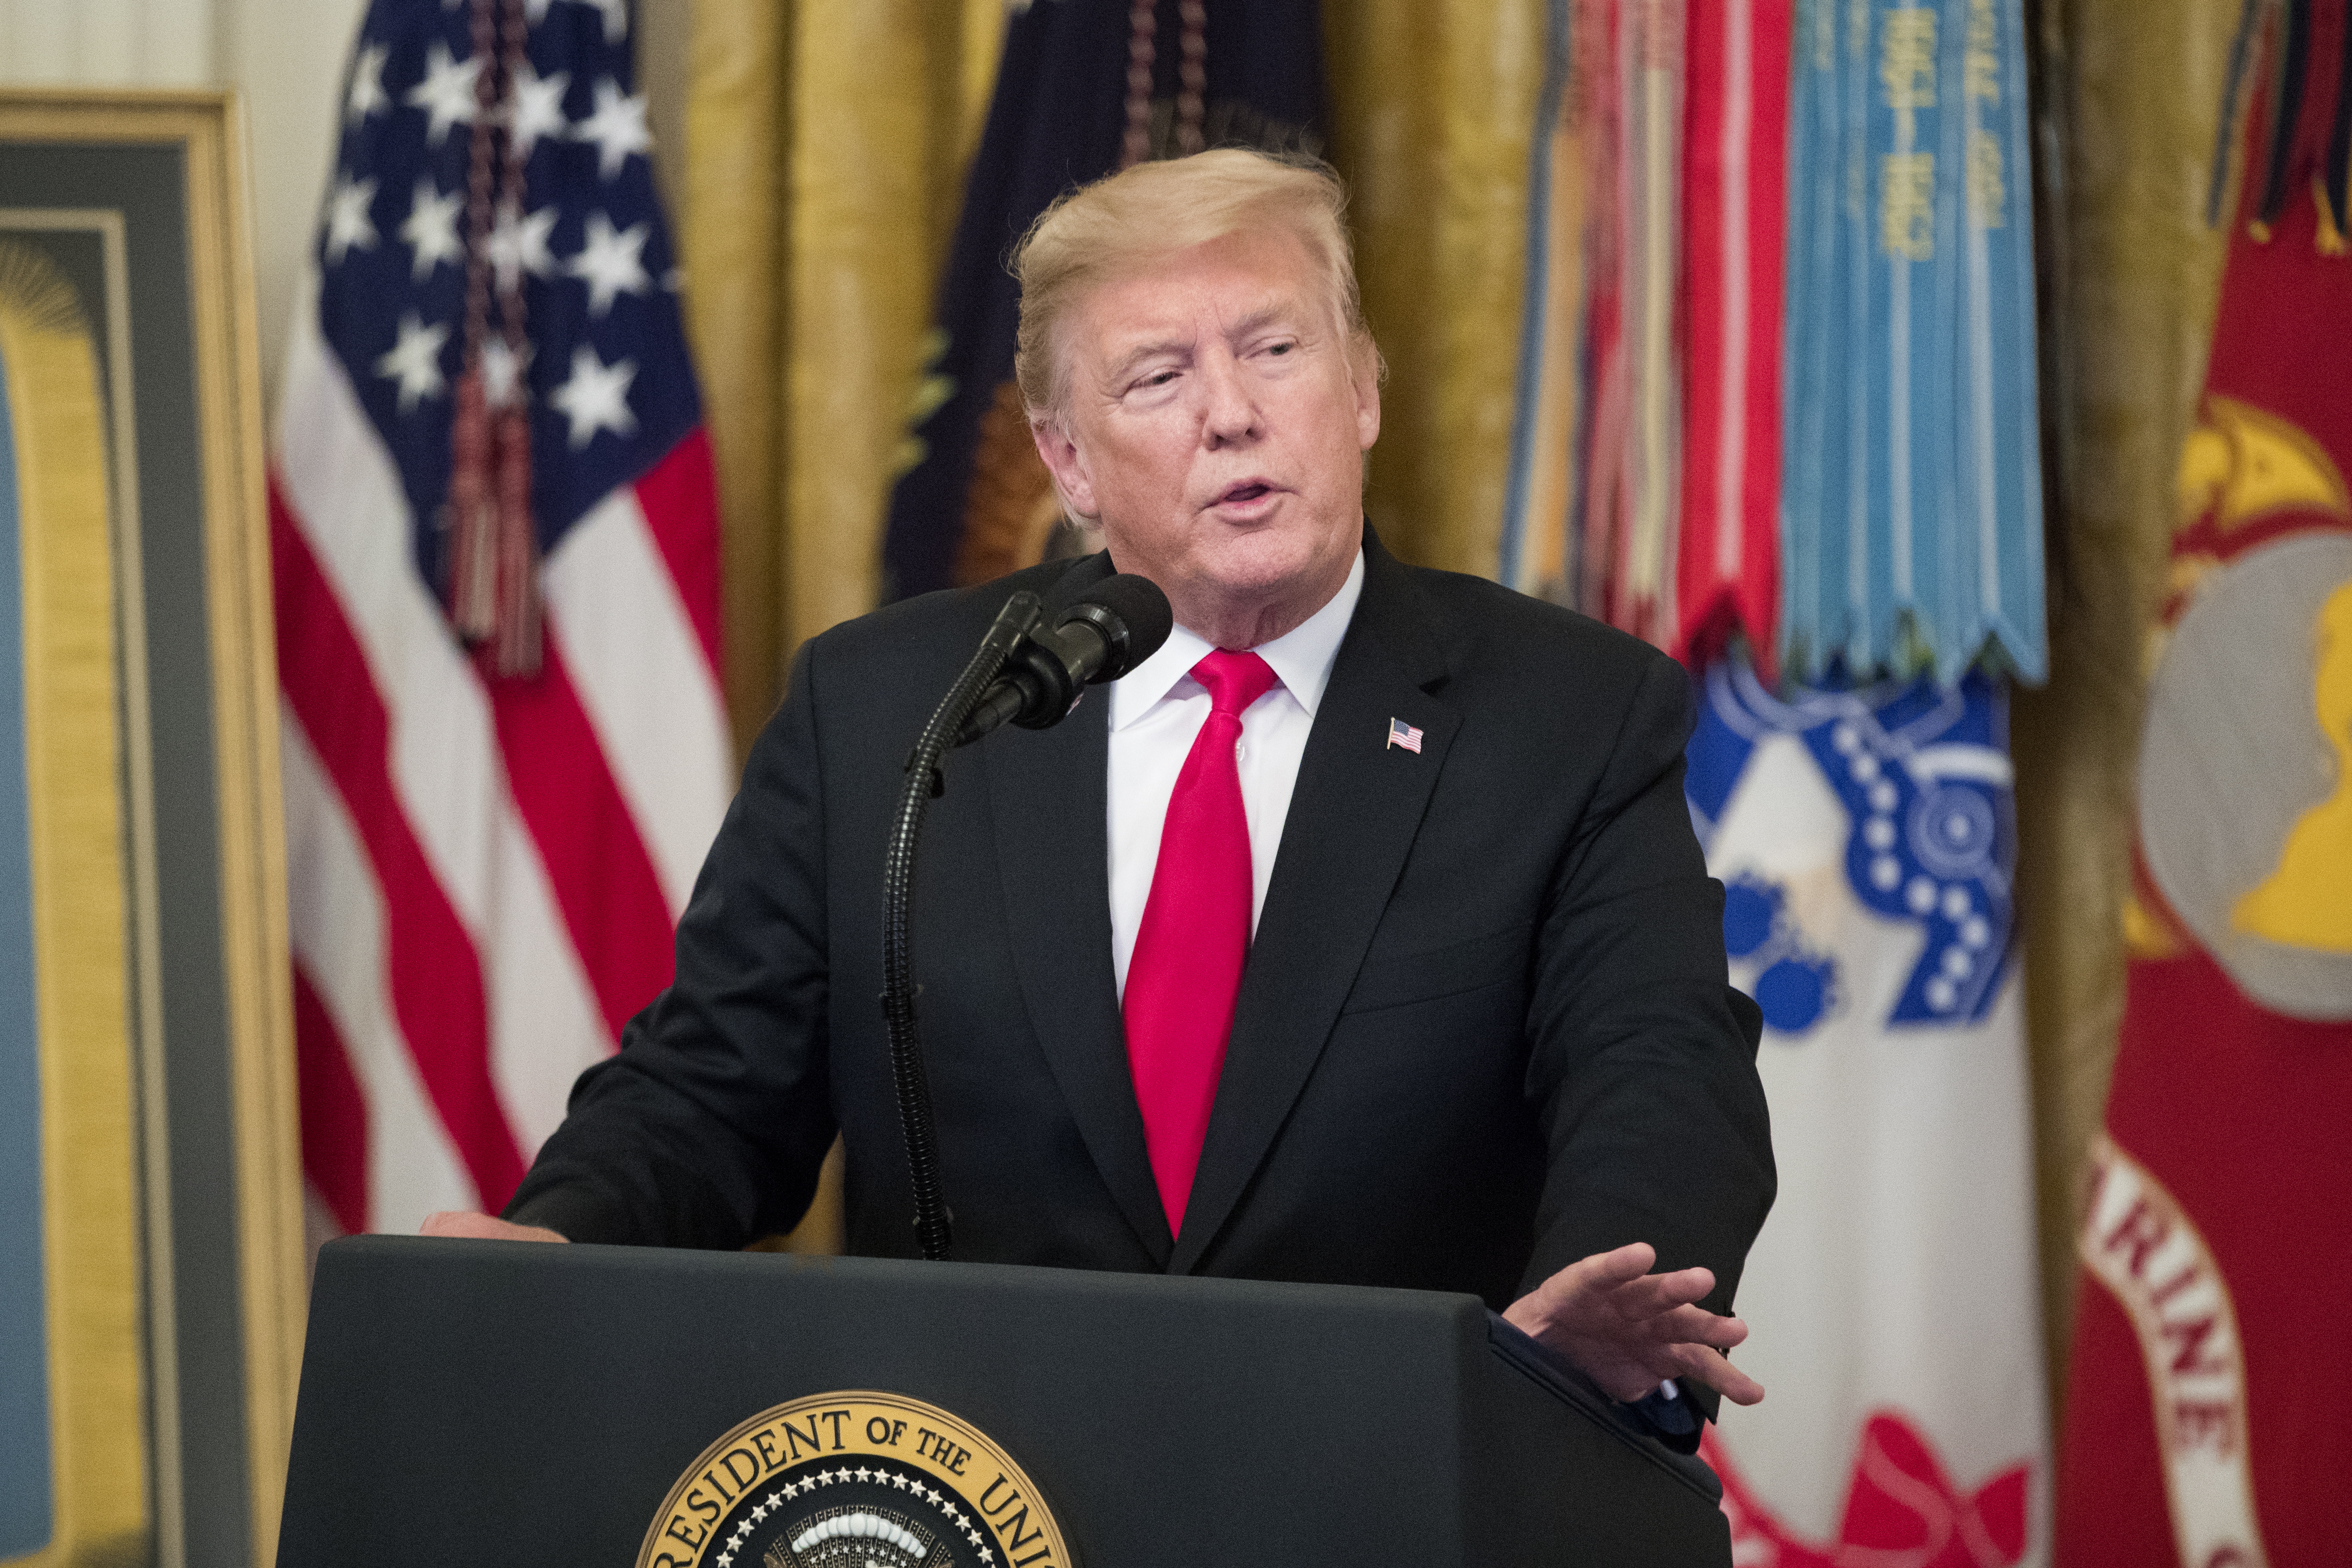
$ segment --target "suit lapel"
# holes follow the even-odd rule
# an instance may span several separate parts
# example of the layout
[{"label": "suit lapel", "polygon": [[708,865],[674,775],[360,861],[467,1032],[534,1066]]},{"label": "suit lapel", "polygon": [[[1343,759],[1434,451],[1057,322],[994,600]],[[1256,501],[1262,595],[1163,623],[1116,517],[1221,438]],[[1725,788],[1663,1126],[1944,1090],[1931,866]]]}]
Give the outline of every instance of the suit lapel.
[{"label": "suit lapel", "polygon": [[[1195,1267],[1257,1170],[1324,1048],[1410,850],[1461,717],[1428,691],[1444,679],[1445,665],[1412,580],[1367,528],[1363,594],[1333,668],[1304,752],[1273,878],[1245,970],[1217,1098],[1170,1271],[1182,1274]],[[1393,718],[1423,731],[1420,753],[1385,744]]]},{"label": "suit lapel", "polygon": [[[1094,1163],[1122,1212],[1156,1261],[1164,1265],[1173,1244],[1150,1169],[1125,1050],[1110,942],[1108,867],[1108,694],[1091,690],[1073,715],[1045,731],[1003,730],[981,743],[1017,973],[1035,1034]],[[1107,557],[1097,556],[1068,572],[1045,596],[1047,615],[1110,574]]]}]

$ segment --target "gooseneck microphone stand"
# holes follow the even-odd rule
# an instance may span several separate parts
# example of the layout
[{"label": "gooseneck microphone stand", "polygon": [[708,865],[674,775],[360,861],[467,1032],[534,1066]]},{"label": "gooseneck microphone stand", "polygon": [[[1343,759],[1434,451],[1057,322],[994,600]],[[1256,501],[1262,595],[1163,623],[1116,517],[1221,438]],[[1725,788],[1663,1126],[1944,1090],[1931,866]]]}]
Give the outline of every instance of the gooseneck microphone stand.
[{"label": "gooseneck microphone stand", "polygon": [[1163,645],[1172,628],[1172,611],[1162,590],[1140,575],[1114,574],[1091,584],[1085,596],[1062,606],[1052,627],[1043,627],[1044,604],[1034,592],[1017,591],[1005,602],[971,660],[933,712],[910,754],[886,856],[883,918],[885,1008],[893,1081],[906,1142],[919,1252],[926,1260],[944,1260],[951,1245],[952,1215],[942,1194],[932,1106],[922,1054],[911,965],[911,904],[919,837],[929,803],[945,791],[939,762],[948,751],[982,737],[1005,722],[1034,730],[1051,728],[1073,711],[1087,685],[1118,679]]},{"label": "gooseneck microphone stand", "polygon": [[963,672],[937,707],[909,756],[886,857],[883,921],[885,985],[882,1001],[887,1022],[891,1068],[909,1165],[919,1247],[925,1260],[944,1260],[950,1249],[952,1217],[943,1199],[930,1095],[924,1063],[911,971],[910,908],[920,830],[929,802],[945,791],[939,765],[1011,655],[1038,625],[1043,605],[1037,595],[1024,591],[1009,598]]}]

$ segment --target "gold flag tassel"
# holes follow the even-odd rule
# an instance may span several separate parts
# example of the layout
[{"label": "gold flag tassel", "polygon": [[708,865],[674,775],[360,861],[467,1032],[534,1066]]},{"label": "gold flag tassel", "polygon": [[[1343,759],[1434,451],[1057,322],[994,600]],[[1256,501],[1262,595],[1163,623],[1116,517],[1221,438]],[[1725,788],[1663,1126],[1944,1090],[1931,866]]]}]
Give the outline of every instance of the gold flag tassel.
[{"label": "gold flag tassel", "polygon": [[[456,393],[451,478],[444,521],[447,531],[446,584],[450,621],[459,637],[481,655],[489,673],[507,678],[535,676],[541,663],[537,538],[531,509],[530,442],[525,382],[530,353],[523,298],[524,269],[519,258],[501,270],[491,256],[495,214],[519,223],[525,206],[523,153],[499,110],[523,61],[528,35],[525,0],[472,0],[473,50],[487,65],[476,77],[477,117],[469,136],[467,307],[463,365]],[[494,345],[503,357],[493,379],[487,359]],[[493,344],[491,314],[494,289],[498,336]]]},{"label": "gold flag tassel", "polygon": [[2343,257],[2348,249],[2346,237],[2347,183],[2352,183],[2352,18],[2348,18],[2341,33],[2330,133],[2319,172],[2315,177],[2318,199],[2319,219],[2318,247],[2323,255]]},{"label": "gold flag tassel", "polygon": [[1205,89],[1205,0],[1180,0],[1180,85],[1176,104],[1178,156],[1188,156],[1202,151]]},{"label": "gold flag tassel", "polygon": [[496,507],[488,487],[491,431],[478,355],[470,351],[456,390],[452,440],[453,462],[444,521],[449,537],[447,564],[450,619],[460,639],[469,644],[479,643],[495,630],[497,563],[492,540],[496,531]]},{"label": "gold flag tassel", "polygon": [[2337,258],[2346,254],[2347,245],[2341,224],[2341,215],[2329,188],[2329,181],[2323,175],[2315,175],[2313,180],[2315,203],[2317,208],[2316,248],[2322,255]]},{"label": "gold flag tassel", "polygon": [[2256,214],[2249,226],[2258,243],[2268,243],[2284,210],[2294,187],[2293,167],[2310,70],[2311,17],[2310,0],[2284,0],[2284,36],[2276,46],[2266,106],[2270,119]]},{"label": "gold flag tassel", "polygon": [[1120,162],[1121,169],[1150,160],[1153,75],[1156,63],[1157,18],[1155,0],[1134,0],[1131,5],[1125,128]]},{"label": "gold flag tassel", "polygon": [[[539,545],[531,504],[532,464],[527,380],[530,356],[524,291],[525,269],[519,262],[497,276],[497,302],[508,370],[497,418],[499,572],[500,588],[494,647],[494,668],[499,677],[526,678],[539,674],[542,658]],[[505,34],[501,77],[511,84],[524,65],[528,26],[524,0],[504,0]],[[499,133],[504,152],[502,200],[510,204],[519,222],[525,208],[525,151],[506,125]],[[477,0],[479,6],[497,0]]]},{"label": "gold flag tassel", "polygon": [[498,422],[499,447],[498,513],[499,598],[494,658],[496,673],[503,677],[530,677],[540,673],[542,654],[539,583],[540,556],[530,501],[531,461],[528,415],[520,405],[520,387],[517,405],[503,411]]},{"label": "gold flag tassel", "polygon": [[[471,647],[493,636],[497,621],[496,498],[492,491],[492,434],[484,383],[483,355],[488,322],[496,174],[491,134],[497,102],[496,73],[485,68],[475,75],[477,114],[468,133],[467,297],[460,374],[455,392],[451,476],[441,521],[446,538],[444,569],[448,616],[459,639]],[[495,57],[495,17],[482,0],[476,0],[471,17],[474,57],[487,60]]]},{"label": "gold flag tassel", "polygon": [[2252,108],[2250,89],[2263,50],[2266,20],[2272,0],[2243,0],[2240,18],[2232,41],[2209,177],[2206,220],[2209,229],[2221,226],[2230,199],[2232,174],[2239,163],[2236,155]]}]

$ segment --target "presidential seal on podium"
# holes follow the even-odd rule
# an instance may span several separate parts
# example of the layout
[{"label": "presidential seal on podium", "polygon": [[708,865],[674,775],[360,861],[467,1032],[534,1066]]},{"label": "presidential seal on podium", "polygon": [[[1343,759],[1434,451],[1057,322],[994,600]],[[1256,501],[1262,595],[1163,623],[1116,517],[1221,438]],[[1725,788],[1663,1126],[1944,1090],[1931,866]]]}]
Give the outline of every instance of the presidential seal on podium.
[{"label": "presidential seal on podium", "polygon": [[1072,1563],[1058,1526],[1029,1476],[988,1436],[947,1410],[900,1395],[875,1391],[843,1391],[809,1396],[762,1411],[711,1444],[676,1483],[648,1529],[636,1568],[1066,1568]]}]

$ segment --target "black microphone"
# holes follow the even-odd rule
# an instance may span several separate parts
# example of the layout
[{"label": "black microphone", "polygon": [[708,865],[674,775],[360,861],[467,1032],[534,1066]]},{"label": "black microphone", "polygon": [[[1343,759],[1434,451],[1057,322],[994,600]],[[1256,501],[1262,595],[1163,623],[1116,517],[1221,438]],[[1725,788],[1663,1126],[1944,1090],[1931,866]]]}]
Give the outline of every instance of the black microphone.
[{"label": "black microphone", "polygon": [[1162,646],[1172,628],[1172,610],[1161,589],[1146,578],[1121,574],[1104,580],[1058,614],[1052,627],[1034,629],[1009,658],[999,676],[956,734],[957,747],[979,739],[1008,721],[1025,728],[1045,729],[1057,723],[1076,707],[1085,685],[1115,680],[1137,667]]}]

